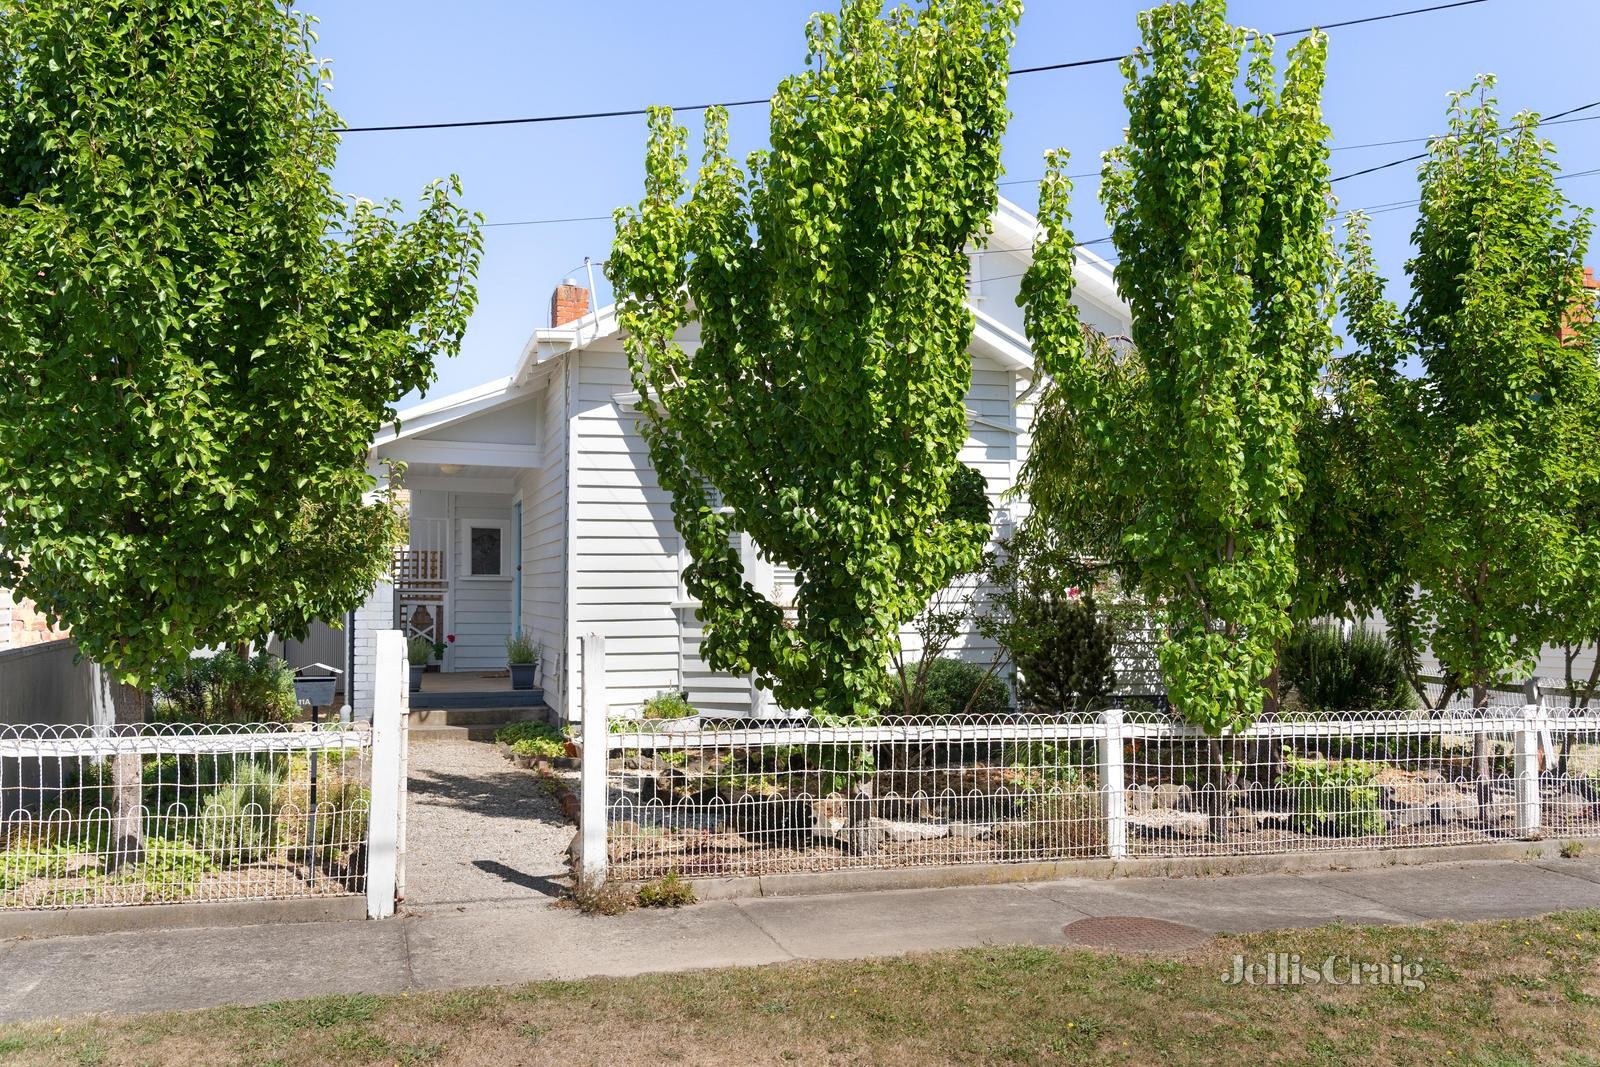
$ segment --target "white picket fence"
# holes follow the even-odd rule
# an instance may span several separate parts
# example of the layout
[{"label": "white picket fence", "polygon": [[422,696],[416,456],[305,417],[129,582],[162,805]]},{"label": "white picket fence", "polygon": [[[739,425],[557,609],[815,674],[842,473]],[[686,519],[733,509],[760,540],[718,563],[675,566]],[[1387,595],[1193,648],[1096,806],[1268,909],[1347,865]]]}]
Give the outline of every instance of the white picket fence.
[{"label": "white picket fence", "polygon": [[114,727],[0,724],[0,910],[116,906],[156,903],[292,899],[364,895],[371,918],[394,914],[403,841],[405,647],[398,630],[378,633],[373,719],[368,723],[201,726],[149,724]]},{"label": "white picket fence", "polygon": [[603,638],[585,638],[581,854],[585,873],[643,880],[671,873],[700,877],[1058,860],[1228,856],[1349,849],[1377,849],[1600,835],[1600,717],[1537,704],[1462,711],[1345,713],[1266,722],[1219,739],[1149,710],[1070,716],[996,715],[887,720],[872,726],[829,727],[805,721],[731,730],[709,721],[606,721]]}]

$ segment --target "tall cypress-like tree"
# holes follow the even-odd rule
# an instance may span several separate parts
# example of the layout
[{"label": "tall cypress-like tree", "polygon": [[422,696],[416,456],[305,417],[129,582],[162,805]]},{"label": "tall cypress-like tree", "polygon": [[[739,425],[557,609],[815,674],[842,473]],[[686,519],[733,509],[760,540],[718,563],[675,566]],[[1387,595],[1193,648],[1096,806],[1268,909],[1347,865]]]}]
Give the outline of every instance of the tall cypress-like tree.
[{"label": "tall cypress-like tree", "polygon": [[[1048,499],[1079,514],[1109,514],[1126,586],[1160,608],[1168,634],[1159,654],[1171,698],[1183,716],[1213,731],[1249,723],[1262,709],[1267,681],[1292,621],[1298,503],[1304,480],[1297,436],[1313,409],[1317,373],[1332,350],[1331,291],[1335,269],[1325,127],[1320,113],[1326,39],[1314,33],[1291,49],[1280,89],[1271,39],[1227,24],[1224,0],[1168,4],[1139,15],[1143,44],[1123,65],[1130,124],[1125,143],[1108,154],[1103,188],[1118,262],[1115,277],[1132,315],[1132,347],[1125,352],[1087,344],[1071,301],[1073,255],[1064,154],[1050,156],[1039,209],[1045,232],[1020,295],[1036,357],[1057,383],[1062,400],[1041,408],[1073,420],[1070,434],[1041,428],[1039,442],[1077,441],[1088,456],[1036,456],[1031,475],[1057,482]],[[1076,489],[1065,475],[1075,468],[1093,472]]]},{"label": "tall cypress-like tree", "polygon": [[[1346,309],[1367,375],[1391,400],[1386,418],[1399,447],[1389,467],[1389,487],[1404,504],[1398,520],[1406,549],[1406,573],[1419,590],[1405,620],[1417,648],[1429,647],[1447,674],[1470,686],[1475,706],[1485,706],[1490,684],[1526,673],[1544,644],[1558,642],[1592,621],[1597,558],[1592,503],[1600,478],[1600,402],[1593,317],[1574,314],[1585,301],[1581,269],[1591,227],[1588,211],[1575,212],[1558,187],[1554,147],[1539,135],[1537,116],[1523,112],[1505,123],[1492,96],[1492,76],[1451,97],[1448,134],[1434,140],[1420,172],[1422,199],[1407,274],[1411,296],[1403,312],[1383,297],[1361,219],[1353,220],[1347,258],[1353,295]],[[1489,766],[1485,738],[1475,744],[1481,792],[1487,793]],[[1414,359],[1424,374],[1413,380],[1403,370]]]},{"label": "tall cypress-like tree", "polygon": [[[986,507],[962,507],[960,450],[966,439],[972,317],[966,305],[967,243],[985,232],[995,204],[1009,53],[1021,7],[1019,0],[929,0],[883,13],[878,0],[846,0],[839,16],[815,15],[808,28],[810,70],[783,80],[772,101],[770,147],[741,167],[727,155],[726,114],[715,108],[707,114],[704,165],[686,201],[684,131],[660,108],[651,115],[645,198],[635,211],[621,211],[610,267],[657,480],[672,493],[674,519],[692,558],[684,577],[707,633],[702,652],[715,668],[756,674],[784,704],[841,716],[873,715],[884,707],[898,631],[952,578],[975,567],[989,534]],[[793,619],[748,581],[730,537],[743,531],[768,558],[794,569],[798,586]],[[695,318],[699,344],[685,348],[675,338]]]}]

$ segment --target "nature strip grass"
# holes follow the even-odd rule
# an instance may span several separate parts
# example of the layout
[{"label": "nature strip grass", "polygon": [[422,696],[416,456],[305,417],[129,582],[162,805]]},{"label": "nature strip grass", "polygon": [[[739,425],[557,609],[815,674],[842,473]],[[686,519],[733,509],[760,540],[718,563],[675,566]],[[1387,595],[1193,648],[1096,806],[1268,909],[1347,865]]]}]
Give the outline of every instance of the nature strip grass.
[{"label": "nature strip grass", "polygon": [[[1494,1064],[1600,1064],[1600,911],[1590,910],[1531,920],[1407,927],[1331,927],[1213,939],[1199,949],[1174,957],[1119,956],[1041,947],[997,947],[863,962],[817,962],[616,979],[536,983],[513,988],[390,996],[338,996],[244,1008],[0,1027],[0,1062],[20,1064],[514,1064],[558,1058],[567,1063],[1022,1063],[1203,1064],[1229,1062]],[[1422,990],[1396,985],[1266,987],[1223,983],[1238,955],[1253,963],[1276,953],[1298,954],[1309,967],[1329,956],[1381,965],[1394,960],[1421,963]]]}]

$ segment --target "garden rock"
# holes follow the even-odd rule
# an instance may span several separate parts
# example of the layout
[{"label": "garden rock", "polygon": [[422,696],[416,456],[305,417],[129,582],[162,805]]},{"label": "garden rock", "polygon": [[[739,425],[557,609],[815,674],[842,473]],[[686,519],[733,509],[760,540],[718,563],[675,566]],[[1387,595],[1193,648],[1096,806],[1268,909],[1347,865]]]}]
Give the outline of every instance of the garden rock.
[{"label": "garden rock", "polygon": [[868,821],[868,827],[883,831],[888,840],[899,843],[938,839],[950,836],[951,828],[949,824],[894,821],[875,818]]},{"label": "garden rock", "polygon": [[977,841],[993,840],[995,834],[994,824],[969,822],[953,822],[948,825],[948,836],[953,839]]},{"label": "garden rock", "polygon": [[1148,836],[1155,837],[1188,836],[1204,836],[1209,830],[1209,819],[1204,813],[1174,810],[1170,808],[1157,808],[1147,812],[1128,815],[1129,826]]},{"label": "garden rock", "polygon": [[1125,789],[1125,807],[1128,812],[1144,812],[1152,810],[1156,805],[1154,789],[1147,785],[1136,785]]},{"label": "garden rock", "polygon": [[1411,804],[1388,808],[1382,812],[1389,827],[1396,829],[1406,829],[1430,824],[1435,817],[1431,806],[1423,804]]},{"label": "garden rock", "polygon": [[864,856],[873,855],[880,851],[887,837],[886,831],[878,827],[867,825],[858,825],[833,832],[834,841],[852,855]]},{"label": "garden rock", "polygon": [[1231,810],[1229,819],[1230,829],[1234,832],[1255,832],[1262,827],[1262,814],[1253,809],[1245,806],[1236,806]]},{"label": "garden rock", "polygon": [[1544,812],[1549,818],[1579,820],[1588,818],[1594,805],[1585,797],[1569,792],[1560,792],[1543,800]]},{"label": "garden rock", "polygon": [[1187,811],[1192,809],[1193,789],[1186,784],[1160,783],[1153,787],[1153,806],[1157,809]]}]

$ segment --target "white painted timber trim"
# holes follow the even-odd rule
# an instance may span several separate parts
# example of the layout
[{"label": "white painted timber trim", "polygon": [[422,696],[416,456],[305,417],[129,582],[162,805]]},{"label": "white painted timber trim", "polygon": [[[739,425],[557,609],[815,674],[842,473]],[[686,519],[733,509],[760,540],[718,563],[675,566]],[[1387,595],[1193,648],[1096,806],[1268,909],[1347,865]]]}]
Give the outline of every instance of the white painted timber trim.
[{"label": "white painted timber trim", "polygon": [[369,918],[385,918],[395,914],[399,857],[403,848],[401,791],[403,782],[403,726],[407,669],[405,641],[399,630],[384,630],[377,633],[370,793],[367,892]]},{"label": "white painted timber trim", "polygon": [[466,441],[429,439],[409,439],[379,445],[375,450],[380,457],[413,463],[457,464],[471,466],[537,468],[543,466],[543,450],[537,445],[524,445]]},{"label": "white painted timber trim", "polygon": [[592,633],[582,637],[582,696],[580,794],[580,871],[586,878],[604,879],[608,862],[607,844],[608,706],[605,679],[605,637]]}]

